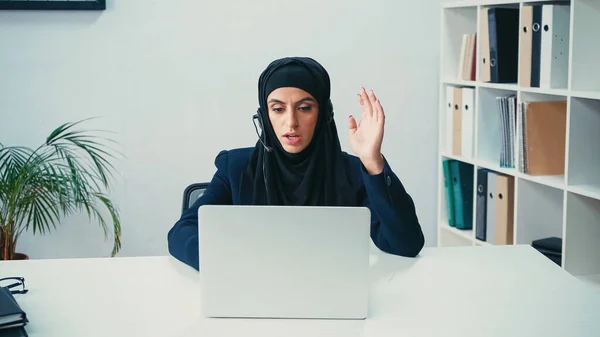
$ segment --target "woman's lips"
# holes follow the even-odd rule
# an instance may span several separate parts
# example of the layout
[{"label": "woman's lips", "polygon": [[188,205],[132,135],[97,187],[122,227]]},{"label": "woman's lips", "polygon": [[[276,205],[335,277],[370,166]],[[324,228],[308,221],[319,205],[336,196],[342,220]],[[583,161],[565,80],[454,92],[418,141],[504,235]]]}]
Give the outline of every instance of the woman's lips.
[{"label": "woman's lips", "polygon": [[301,137],[299,135],[295,134],[293,135],[284,135],[284,137],[283,137],[285,141],[288,145],[297,145],[300,141]]}]

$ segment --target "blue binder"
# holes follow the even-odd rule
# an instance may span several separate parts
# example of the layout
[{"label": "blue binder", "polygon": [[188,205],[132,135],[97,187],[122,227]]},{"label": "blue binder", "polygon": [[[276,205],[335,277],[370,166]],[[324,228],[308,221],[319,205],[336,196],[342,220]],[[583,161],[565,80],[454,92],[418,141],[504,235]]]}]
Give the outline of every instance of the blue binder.
[{"label": "blue binder", "polygon": [[519,8],[490,8],[488,12],[489,39],[490,57],[491,83],[518,83],[518,65],[519,57],[518,53],[519,47],[519,30],[520,26],[519,17]]},{"label": "blue binder", "polygon": [[452,185],[454,201],[454,211],[455,227],[458,229],[472,229],[473,225],[473,210],[474,188],[474,170],[473,165],[458,161],[450,162],[450,168],[452,179]]},{"label": "blue binder", "polygon": [[446,201],[448,217],[448,225],[451,227],[455,227],[454,204],[453,192],[452,183],[452,178],[450,170],[450,162],[453,162],[454,160],[449,159],[443,161],[444,184],[446,195]]},{"label": "blue binder", "polygon": [[540,76],[541,52],[542,30],[542,5],[533,5],[532,37],[532,44],[531,67],[531,87],[540,87]]}]

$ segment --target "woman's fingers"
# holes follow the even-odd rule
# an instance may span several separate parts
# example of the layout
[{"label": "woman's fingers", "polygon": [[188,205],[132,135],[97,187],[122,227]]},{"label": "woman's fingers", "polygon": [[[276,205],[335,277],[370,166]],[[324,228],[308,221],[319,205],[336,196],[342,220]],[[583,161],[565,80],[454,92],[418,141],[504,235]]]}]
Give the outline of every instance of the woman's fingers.
[{"label": "woman's fingers", "polygon": [[373,108],[372,103],[369,96],[364,88],[365,87],[362,87],[359,94],[360,97],[362,102],[361,102],[363,109],[363,117],[372,117],[373,113]]},{"label": "woman's fingers", "polygon": [[381,121],[382,121],[385,119],[385,115],[384,110],[379,99],[377,99],[375,105],[376,116],[376,120]]}]

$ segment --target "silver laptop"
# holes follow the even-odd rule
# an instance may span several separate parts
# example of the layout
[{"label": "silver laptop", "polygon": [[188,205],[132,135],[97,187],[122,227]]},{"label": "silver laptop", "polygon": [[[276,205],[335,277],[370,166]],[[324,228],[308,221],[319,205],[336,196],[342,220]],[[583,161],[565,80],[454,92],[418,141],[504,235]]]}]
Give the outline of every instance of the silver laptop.
[{"label": "silver laptop", "polygon": [[238,206],[204,205],[199,208],[199,264],[201,283],[201,310],[206,317],[268,318],[365,319],[368,312],[370,227],[370,210],[364,207],[310,207],[288,206]]}]

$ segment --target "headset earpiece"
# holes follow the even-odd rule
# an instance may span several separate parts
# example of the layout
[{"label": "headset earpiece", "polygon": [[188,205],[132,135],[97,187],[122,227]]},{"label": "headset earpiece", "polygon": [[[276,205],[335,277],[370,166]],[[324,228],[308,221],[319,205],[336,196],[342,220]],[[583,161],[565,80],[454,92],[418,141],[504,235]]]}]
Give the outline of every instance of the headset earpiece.
[{"label": "headset earpiece", "polygon": [[331,123],[333,121],[334,117],[333,105],[331,99],[329,99],[328,103],[328,107],[329,115],[327,121],[327,123]]}]

